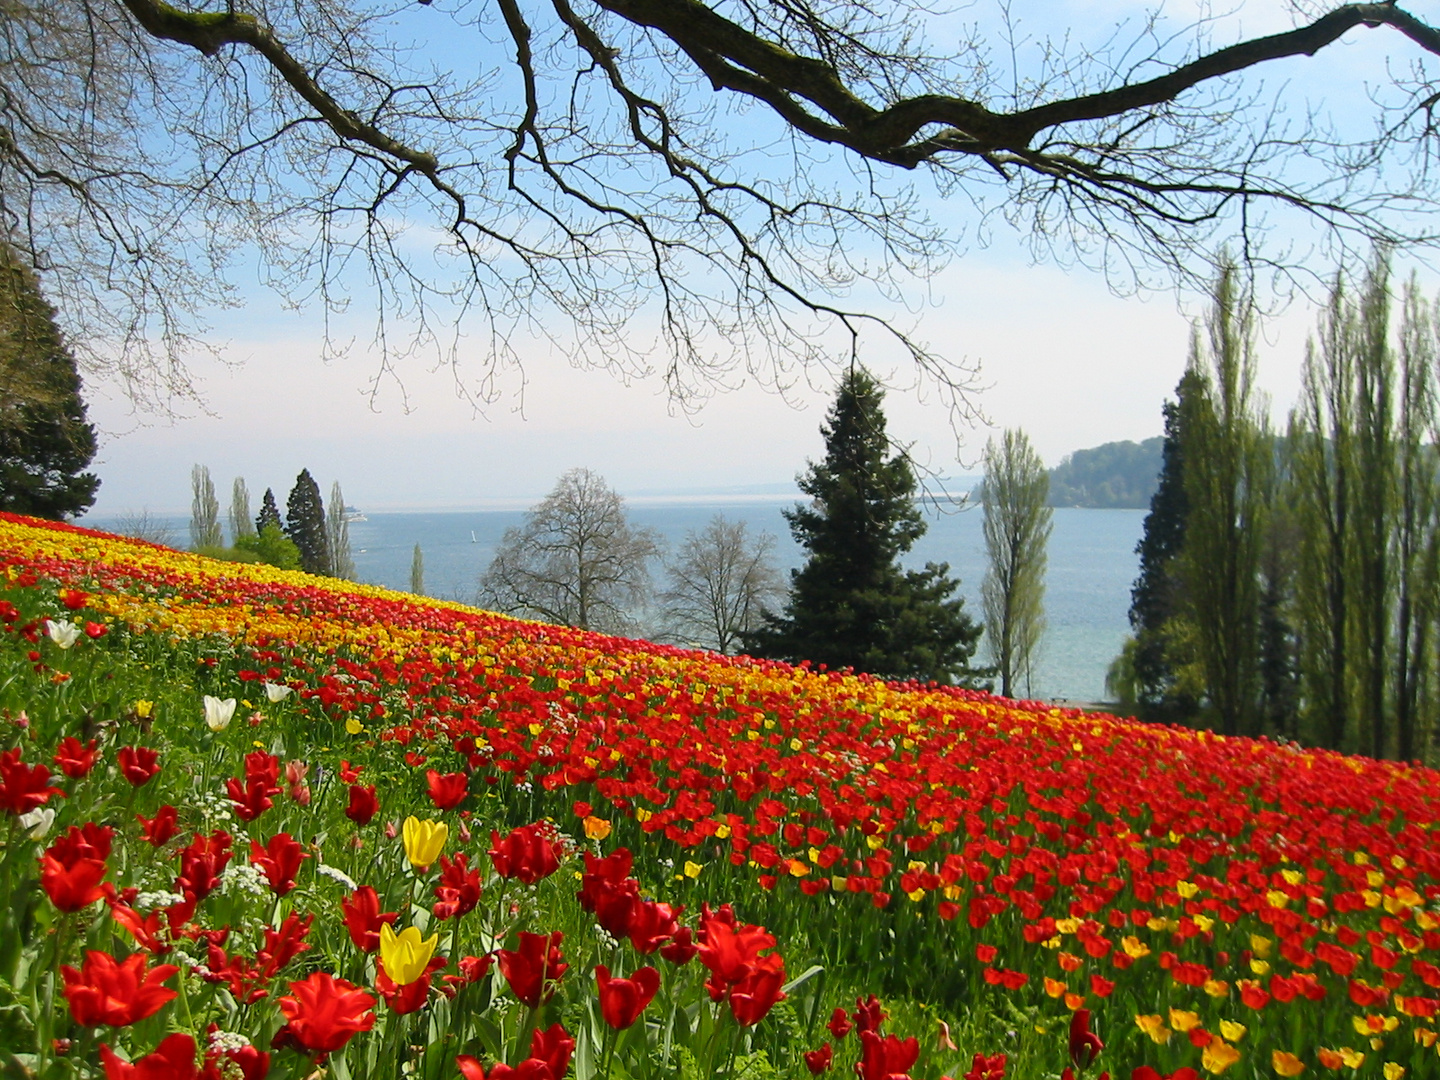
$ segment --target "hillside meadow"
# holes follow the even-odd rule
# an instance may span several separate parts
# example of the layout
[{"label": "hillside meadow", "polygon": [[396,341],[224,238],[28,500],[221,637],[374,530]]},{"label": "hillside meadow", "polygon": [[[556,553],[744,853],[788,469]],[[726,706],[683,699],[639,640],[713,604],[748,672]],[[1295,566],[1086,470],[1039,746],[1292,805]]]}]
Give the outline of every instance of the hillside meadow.
[{"label": "hillside meadow", "polygon": [[121,1080],[406,1077],[442,1080],[856,1076],[866,1080],[1335,1076],[1392,1080],[1440,1076],[1440,775],[1422,768],[1003,700],[989,695],[711,655],[514,620],[447,603],[257,566],[227,564],[79,528],[0,516],[0,1076]]}]

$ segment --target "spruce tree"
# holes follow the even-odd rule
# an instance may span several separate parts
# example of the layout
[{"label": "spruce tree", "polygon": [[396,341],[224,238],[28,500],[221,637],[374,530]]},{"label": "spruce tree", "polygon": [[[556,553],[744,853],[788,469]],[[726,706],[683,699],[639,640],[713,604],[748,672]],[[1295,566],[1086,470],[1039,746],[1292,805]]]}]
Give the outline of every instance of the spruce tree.
[{"label": "spruce tree", "polygon": [[96,451],[96,437],[80,395],[81,384],[73,354],[64,343],[54,319],[55,311],[45,300],[34,277],[7,242],[0,241],[0,510],[59,520],[80,515],[94,503],[100,479],[85,471]]},{"label": "spruce tree", "polygon": [[263,496],[261,509],[255,520],[255,534],[263,533],[267,526],[273,525],[278,529],[282,528],[282,521],[274,494],[273,489],[267,488]]},{"label": "spruce tree", "polygon": [[1199,702],[1182,670],[1194,660],[1187,648],[1189,636],[1183,632],[1177,559],[1184,546],[1189,507],[1183,475],[1186,428],[1199,391],[1199,375],[1187,369],[1176,388],[1176,400],[1164,403],[1164,437],[1161,472],[1135,553],[1140,557],[1139,575],[1132,588],[1129,616],[1134,642],[1127,648],[1137,705],[1148,719],[1177,720],[1194,714]]},{"label": "spruce tree", "polygon": [[287,500],[285,533],[300,551],[301,569],[310,573],[329,576],[333,571],[323,503],[318,485],[306,468],[302,469]]},{"label": "spruce tree", "polygon": [[748,650],[758,656],[847,668],[891,678],[913,678],[951,683],[973,675],[968,665],[982,631],[963,610],[963,600],[952,596],[958,586],[945,564],[929,564],[922,570],[905,572],[899,561],[926,529],[914,499],[918,483],[906,457],[892,453],[882,409],[883,390],[868,373],[854,367],[843,379],[823,429],[826,457],[799,479],[799,487],[814,501],[784,512],[795,540],[809,552],[805,566],[792,572],[791,592],[782,616],[768,612],[759,630],[745,637]]}]

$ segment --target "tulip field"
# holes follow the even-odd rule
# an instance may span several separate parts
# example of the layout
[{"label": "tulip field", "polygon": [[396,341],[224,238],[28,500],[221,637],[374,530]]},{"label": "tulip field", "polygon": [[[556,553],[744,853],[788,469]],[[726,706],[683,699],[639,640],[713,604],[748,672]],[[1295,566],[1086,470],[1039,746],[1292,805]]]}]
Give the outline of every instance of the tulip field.
[{"label": "tulip field", "polygon": [[1440,1078],[1440,774],[1424,768],[999,699],[985,694],[696,652],[510,619],[453,604],[259,566],[224,563],[78,528],[0,514],[0,1078],[437,1080],[859,1077],[864,1080],[1197,1080],[1202,1077]]}]

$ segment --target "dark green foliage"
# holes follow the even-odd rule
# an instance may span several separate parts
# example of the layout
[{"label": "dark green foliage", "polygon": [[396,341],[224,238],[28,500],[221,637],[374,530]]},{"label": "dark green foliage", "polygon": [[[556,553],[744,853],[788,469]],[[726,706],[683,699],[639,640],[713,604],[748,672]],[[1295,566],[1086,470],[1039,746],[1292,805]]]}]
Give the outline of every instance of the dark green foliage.
[{"label": "dark green foliage", "polygon": [[1056,507],[1120,508],[1144,508],[1150,505],[1157,488],[1162,462],[1163,437],[1157,436],[1139,443],[1120,441],[1074,452],[1049,473],[1049,505]]},{"label": "dark green foliage", "polygon": [[282,569],[292,570],[301,568],[300,552],[297,546],[283,533],[280,525],[275,522],[267,522],[258,533],[246,535],[236,538],[233,551],[255,555],[256,560]]},{"label": "dark green foliage", "polygon": [[300,568],[312,574],[329,575],[333,572],[324,508],[318,485],[306,468],[299,475],[287,501],[285,533],[300,551]]},{"label": "dark green foliage", "polygon": [[61,521],[82,514],[94,503],[100,480],[85,470],[96,452],[96,437],[80,395],[81,384],[73,354],[65,345],[54,320],[55,311],[45,300],[33,275],[7,243],[0,242],[0,509]]},{"label": "dark green foliage", "polygon": [[1162,443],[1162,465],[1136,552],[1140,557],[1140,574],[1133,585],[1129,619],[1135,638],[1128,658],[1139,708],[1147,718],[1173,720],[1195,714],[1199,702],[1184,688],[1179,669],[1189,658],[1176,655],[1179,645],[1171,624],[1181,610],[1176,560],[1184,546],[1188,501],[1183,481],[1184,428],[1198,390],[1198,376],[1188,369],[1176,388],[1177,400],[1163,404],[1165,431]]},{"label": "dark green foliage", "polygon": [[272,488],[267,488],[263,497],[261,509],[255,521],[255,528],[257,533],[263,532],[267,526],[273,525],[278,529],[282,529],[282,521]]},{"label": "dark green foliage", "polygon": [[783,616],[767,612],[761,628],[746,638],[747,650],[758,656],[842,667],[886,677],[955,682],[975,675],[968,665],[981,631],[963,610],[963,599],[952,597],[959,583],[948,576],[948,565],[929,564],[922,570],[904,571],[898,560],[926,530],[914,500],[918,484],[909,462],[901,455],[890,456],[880,385],[863,370],[852,369],[845,377],[823,427],[827,456],[799,479],[799,487],[814,501],[785,512],[795,540],[809,552],[805,565],[792,573],[791,593]]}]

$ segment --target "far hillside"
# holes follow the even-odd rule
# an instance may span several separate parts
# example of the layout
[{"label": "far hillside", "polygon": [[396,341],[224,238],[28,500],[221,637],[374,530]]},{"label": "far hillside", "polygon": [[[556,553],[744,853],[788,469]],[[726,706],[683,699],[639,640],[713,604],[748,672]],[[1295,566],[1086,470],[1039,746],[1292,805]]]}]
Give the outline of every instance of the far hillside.
[{"label": "far hillside", "polygon": [[1148,508],[1156,487],[1162,460],[1163,437],[1157,436],[1138,443],[1131,441],[1110,442],[1097,447],[1077,451],[1063,459],[1050,473],[1050,505],[1058,507],[1114,508]]}]

